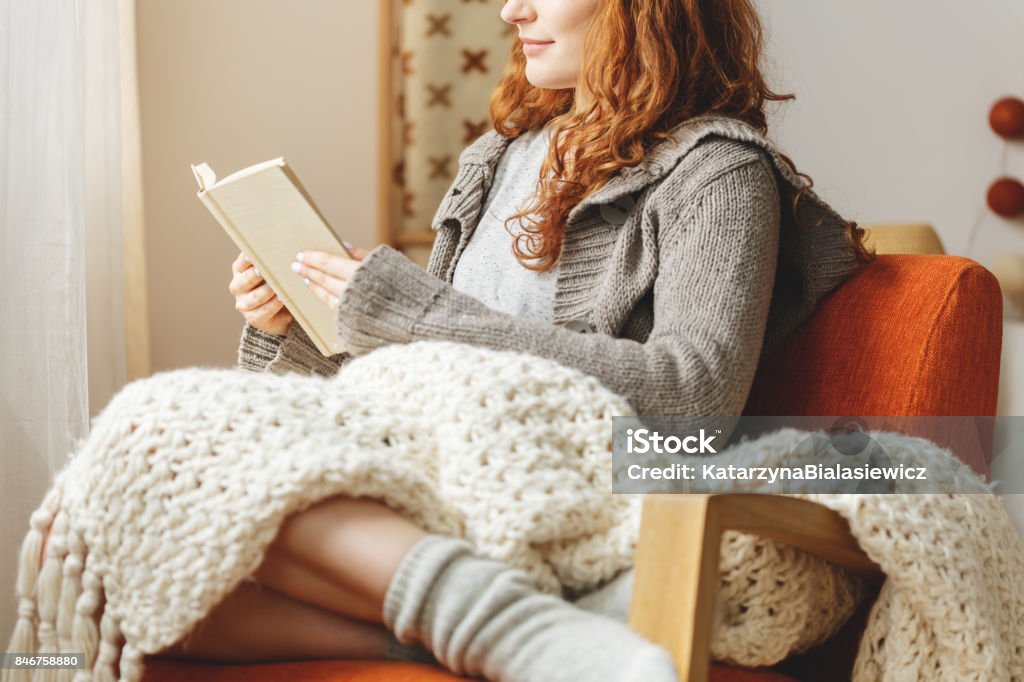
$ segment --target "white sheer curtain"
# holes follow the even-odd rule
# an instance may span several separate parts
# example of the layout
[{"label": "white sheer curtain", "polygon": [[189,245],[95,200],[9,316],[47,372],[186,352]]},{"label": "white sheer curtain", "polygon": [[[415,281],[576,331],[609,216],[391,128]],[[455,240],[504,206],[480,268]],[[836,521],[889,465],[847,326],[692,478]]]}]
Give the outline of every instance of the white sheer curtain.
[{"label": "white sheer curtain", "polygon": [[120,0],[0,0],[0,260],[0,508],[5,523],[0,531],[0,638],[6,644],[17,608],[13,598],[17,550],[28,525],[28,517],[79,438],[87,435],[90,419],[125,382],[124,284],[122,250]]}]

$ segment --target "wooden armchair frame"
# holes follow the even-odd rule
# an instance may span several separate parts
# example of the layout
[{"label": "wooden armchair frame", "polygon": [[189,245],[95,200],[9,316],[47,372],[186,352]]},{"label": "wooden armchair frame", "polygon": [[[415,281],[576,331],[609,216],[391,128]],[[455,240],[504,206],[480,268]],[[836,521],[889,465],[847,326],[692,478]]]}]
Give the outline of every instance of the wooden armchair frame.
[{"label": "wooden armchair frame", "polygon": [[731,530],[752,534],[800,549],[873,579],[881,578],[881,569],[860,549],[845,519],[831,509],[806,500],[780,495],[737,494],[651,494],[645,499],[641,529],[634,564],[634,582],[629,621],[634,630],[669,650],[674,657],[680,679],[690,682],[706,682],[708,678],[713,609],[719,578],[718,572],[722,533]]}]

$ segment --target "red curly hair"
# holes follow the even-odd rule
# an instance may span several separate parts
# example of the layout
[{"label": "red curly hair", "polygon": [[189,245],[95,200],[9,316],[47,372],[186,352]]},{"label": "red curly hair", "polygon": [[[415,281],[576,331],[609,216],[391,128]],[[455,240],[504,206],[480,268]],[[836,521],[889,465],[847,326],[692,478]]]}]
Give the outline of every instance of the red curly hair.
[{"label": "red curly hair", "polygon": [[[527,131],[542,128],[554,119],[559,130],[542,165],[533,204],[505,221],[507,231],[511,221],[521,220],[522,233],[514,236],[513,251],[518,261],[529,270],[546,271],[555,266],[561,251],[565,223],[572,208],[601,187],[619,169],[639,164],[655,141],[669,137],[671,129],[687,119],[709,113],[737,118],[766,134],[765,102],[796,99],[794,95],[778,95],[769,89],[759,67],[763,48],[763,26],[750,0],[604,0],[591,21],[583,45],[584,60],[579,80],[591,95],[586,106],[575,111],[575,89],[541,89],[530,84],[525,75],[526,60],[519,39],[514,40],[509,61],[490,101],[490,111],[497,133],[513,139]],[[866,263],[875,255],[864,246],[865,231],[853,221],[847,225],[847,236],[859,260]],[[788,156],[780,155],[807,184],[793,197],[793,212],[804,193],[814,184],[810,177],[798,171]]]}]

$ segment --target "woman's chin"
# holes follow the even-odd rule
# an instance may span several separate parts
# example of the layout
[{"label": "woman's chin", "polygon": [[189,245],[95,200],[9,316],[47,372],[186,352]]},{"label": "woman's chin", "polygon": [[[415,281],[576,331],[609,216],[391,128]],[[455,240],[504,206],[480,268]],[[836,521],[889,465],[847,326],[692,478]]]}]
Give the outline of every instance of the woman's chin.
[{"label": "woman's chin", "polygon": [[542,69],[531,69],[528,61],[525,71],[525,75],[528,81],[535,87],[541,89],[550,89],[555,90],[570,89],[575,86],[573,80],[545,73],[538,73]]}]

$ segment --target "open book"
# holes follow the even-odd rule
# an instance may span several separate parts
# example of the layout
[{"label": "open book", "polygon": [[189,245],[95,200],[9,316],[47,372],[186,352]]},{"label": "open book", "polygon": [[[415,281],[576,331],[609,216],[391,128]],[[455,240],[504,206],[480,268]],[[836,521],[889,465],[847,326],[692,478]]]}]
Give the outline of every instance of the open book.
[{"label": "open book", "polygon": [[282,157],[246,168],[219,180],[206,163],[191,166],[199,187],[198,196],[238,247],[250,259],[324,357],[344,351],[338,336],[334,312],[310,290],[290,268],[296,254],[307,249],[352,256],[339,237],[328,224],[303,186]]}]

